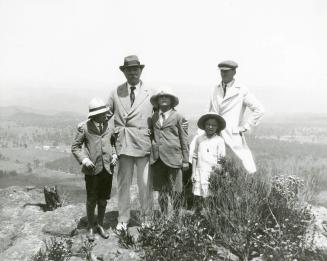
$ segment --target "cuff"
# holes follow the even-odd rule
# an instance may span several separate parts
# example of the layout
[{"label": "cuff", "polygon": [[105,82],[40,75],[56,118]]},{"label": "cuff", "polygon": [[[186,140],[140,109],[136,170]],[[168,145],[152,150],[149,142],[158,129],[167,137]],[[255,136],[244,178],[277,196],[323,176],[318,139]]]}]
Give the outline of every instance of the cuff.
[{"label": "cuff", "polygon": [[89,161],[89,158],[85,158],[82,160],[82,164],[85,165],[86,162]]}]

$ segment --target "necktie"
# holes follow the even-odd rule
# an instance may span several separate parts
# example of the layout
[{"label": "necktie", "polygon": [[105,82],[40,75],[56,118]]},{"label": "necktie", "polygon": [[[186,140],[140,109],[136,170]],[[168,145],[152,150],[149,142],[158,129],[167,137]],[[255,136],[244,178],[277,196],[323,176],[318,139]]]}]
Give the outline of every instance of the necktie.
[{"label": "necktie", "polygon": [[132,106],[135,100],[135,93],[134,92],[136,88],[135,86],[131,86],[130,89],[131,89],[130,96],[131,106]]},{"label": "necktie", "polygon": [[100,122],[99,127],[100,134],[102,134],[103,130],[103,124],[101,123]]},{"label": "necktie", "polygon": [[224,98],[226,94],[227,84],[223,83],[223,92],[224,92],[223,96]]}]

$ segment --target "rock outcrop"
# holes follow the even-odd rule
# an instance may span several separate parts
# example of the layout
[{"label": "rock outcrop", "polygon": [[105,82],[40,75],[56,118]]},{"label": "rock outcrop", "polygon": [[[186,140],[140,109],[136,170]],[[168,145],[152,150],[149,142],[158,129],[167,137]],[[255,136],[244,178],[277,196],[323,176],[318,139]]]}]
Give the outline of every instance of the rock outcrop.
[{"label": "rock outcrop", "polygon": [[[44,197],[43,190],[33,187],[17,187],[15,186],[0,190],[0,261],[30,261],[33,256],[45,245],[45,240],[55,237],[71,239],[73,257],[69,260],[76,261],[85,260],[81,252],[86,240],[85,236],[86,232],[87,221],[85,213],[85,204],[67,205],[59,208],[53,211],[44,211]],[[125,249],[120,246],[118,242],[118,238],[111,228],[116,226],[118,213],[116,209],[117,207],[117,198],[113,197],[109,202],[104,223],[104,228],[108,231],[110,235],[109,239],[103,239],[97,234],[92,253],[97,256],[100,260],[139,260],[141,254],[131,249]],[[318,250],[327,255],[327,209],[323,207],[314,207],[313,205],[312,209],[315,219],[308,229],[307,243],[309,248]],[[135,227],[131,229],[132,234],[137,234],[137,229]],[[137,194],[136,190],[133,194]],[[132,201],[136,201],[135,197]]]},{"label": "rock outcrop", "polygon": [[[42,189],[26,187],[10,187],[5,189],[0,189],[0,196],[1,200],[0,205],[0,260],[7,261],[30,261],[33,256],[44,246],[44,242],[52,237],[71,238],[73,243],[72,251],[75,256],[70,260],[86,260],[80,257],[79,251],[82,246],[85,239],[86,227],[85,204],[67,205],[52,211],[48,211],[44,212],[42,208],[44,204],[44,195]],[[106,214],[104,227],[110,231],[110,238],[106,240],[102,239],[97,235],[93,251],[96,256],[103,257],[103,260],[110,260],[114,258],[117,260],[135,260],[139,259],[138,254],[130,250],[121,248],[118,243],[118,239],[109,227],[117,224],[117,211],[111,211]],[[110,210],[116,202],[111,202],[107,208]]]},{"label": "rock outcrop", "polygon": [[313,206],[311,211],[314,216],[314,221],[309,227],[307,231],[306,241],[307,247],[308,248],[314,250],[314,251],[318,251],[325,256],[327,256],[327,209],[324,207],[317,207]]}]

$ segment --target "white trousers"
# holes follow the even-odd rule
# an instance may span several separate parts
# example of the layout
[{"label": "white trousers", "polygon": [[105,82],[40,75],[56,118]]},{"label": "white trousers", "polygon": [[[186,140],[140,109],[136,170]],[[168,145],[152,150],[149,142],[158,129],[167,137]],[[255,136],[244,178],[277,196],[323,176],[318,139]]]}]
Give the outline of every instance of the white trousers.
[{"label": "white trousers", "polygon": [[124,155],[120,155],[119,161],[119,165],[117,178],[118,188],[118,208],[119,212],[118,223],[124,222],[128,223],[130,216],[130,210],[131,206],[130,201],[130,187],[132,183],[133,177],[134,167],[136,166],[137,177],[137,181],[139,193],[139,197],[141,208],[142,214],[147,214],[152,208],[153,203],[152,186],[152,179],[150,175],[149,166],[149,156],[139,157],[135,157]]}]

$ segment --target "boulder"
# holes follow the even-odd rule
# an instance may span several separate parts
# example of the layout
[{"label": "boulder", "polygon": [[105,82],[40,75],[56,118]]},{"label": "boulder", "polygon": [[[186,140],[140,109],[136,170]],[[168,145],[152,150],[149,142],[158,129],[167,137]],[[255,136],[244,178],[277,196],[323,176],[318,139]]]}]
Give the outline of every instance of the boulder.
[{"label": "boulder", "polygon": [[81,218],[85,216],[85,204],[78,204],[76,205],[70,205],[59,208],[51,212],[47,212],[43,215],[45,216],[42,232],[55,236],[59,236],[68,237],[73,235],[77,228]]},{"label": "boulder", "polygon": [[314,221],[309,227],[307,231],[306,238],[306,247],[313,250],[318,251],[327,257],[327,209],[324,207],[312,206],[312,213],[314,216]]}]

